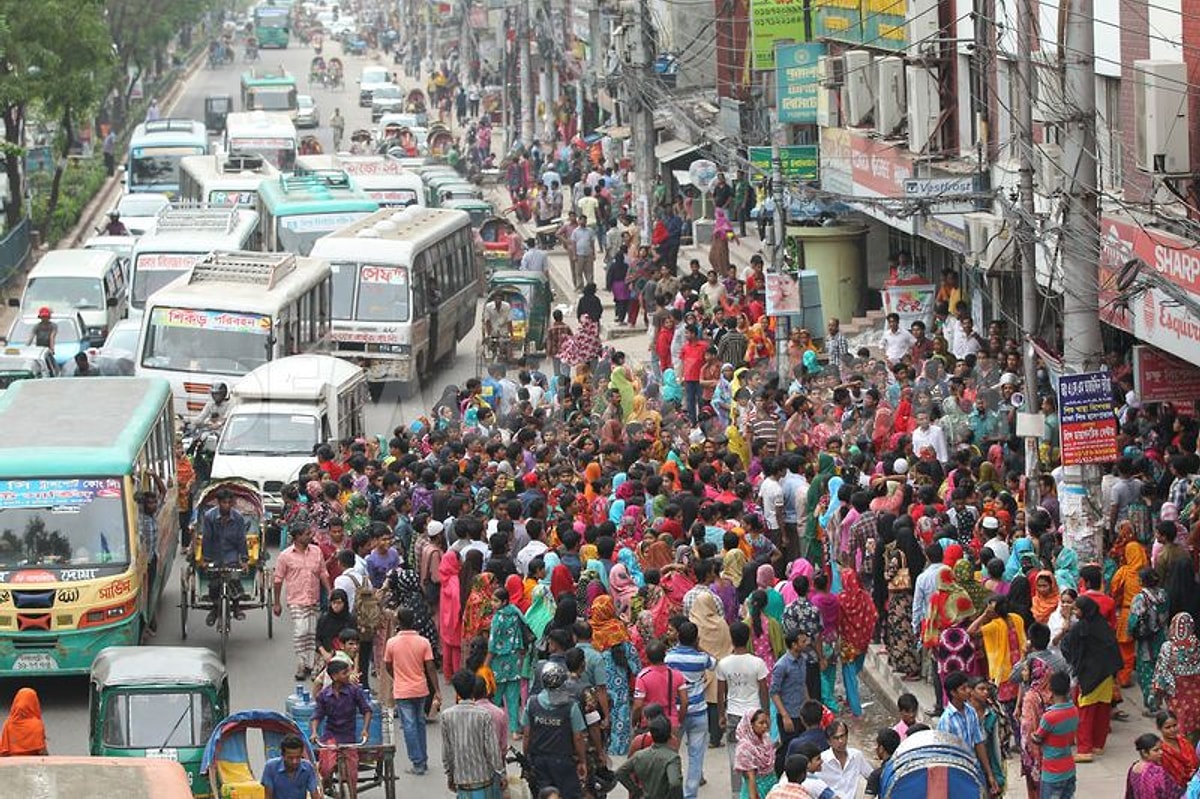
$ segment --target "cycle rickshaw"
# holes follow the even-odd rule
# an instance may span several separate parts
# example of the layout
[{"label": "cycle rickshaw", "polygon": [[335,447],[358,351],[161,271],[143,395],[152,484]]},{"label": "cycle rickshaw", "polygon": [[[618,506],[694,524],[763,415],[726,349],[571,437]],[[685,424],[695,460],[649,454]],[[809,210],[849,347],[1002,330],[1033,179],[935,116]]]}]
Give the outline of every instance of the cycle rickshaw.
[{"label": "cycle rickshaw", "polygon": [[500,335],[482,336],[477,351],[477,370],[481,375],[489,364],[520,365],[525,355],[541,352],[551,312],[552,292],[546,273],[502,268],[489,275],[485,309],[498,298],[509,305],[512,325],[511,338]]},{"label": "cycle rickshaw", "polygon": [[[181,571],[181,638],[187,639],[189,611],[217,612],[216,626],[220,636],[219,653],[221,660],[225,660],[229,635],[235,614],[234,607],[266,611],[268,639],[273,637],[273,615],[271,611],[271,597],[273,570],[268,566],[265,548],[265,530],[266,518],[262,496],[256,484],[242,478],[224,478],[210,481],[200,492],[195,501],[192,523],[189,554]],[[202,515],[217,505],[217,495],[224,488],[233,494],[233,508],[245,519],[247,558],[246,566],[216,566],[206,560],[203,550]],[[221,587],[215,602],[209,597],[209,583],[214,578],[221,578]]]}]

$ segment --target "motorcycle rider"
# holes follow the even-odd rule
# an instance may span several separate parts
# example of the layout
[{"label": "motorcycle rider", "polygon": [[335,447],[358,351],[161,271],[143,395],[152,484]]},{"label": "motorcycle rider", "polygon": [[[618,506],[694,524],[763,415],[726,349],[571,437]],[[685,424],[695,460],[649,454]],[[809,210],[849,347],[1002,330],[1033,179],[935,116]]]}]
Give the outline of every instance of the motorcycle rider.
[{"label": "motorcycle rider", "polygon": [[210,390],[210,397],[194,423],[196,428],[207,428],[213,430],[217,430],[222,426],[228,407],[229,390],[226,384],[222,382],[216,382]]},{"label": "motorcycle rider", "polygon": [[120,220],[120,216],[118,211],[114,209],[108,212],[108,221],[103,230],[104,234],[111,236],[128,236],[129,232],[125,225]]}]

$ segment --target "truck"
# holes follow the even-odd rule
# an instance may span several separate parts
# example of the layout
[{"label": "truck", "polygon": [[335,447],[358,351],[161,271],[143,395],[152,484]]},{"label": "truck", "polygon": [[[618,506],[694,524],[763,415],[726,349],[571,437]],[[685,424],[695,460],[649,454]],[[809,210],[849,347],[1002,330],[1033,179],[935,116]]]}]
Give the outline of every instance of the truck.
[{"label": "truck", "polygon": [[212,469],[212,478],[241,477],[258,484],[268,511],[274,513],[283,508],[282,487],[297,478],[301,466],[312,461],[315,448],[322,443],[363,435],[365,424],[365,409],[369,401],[366,371],[338,357],[316,354],[301,354],[270,361],[250,372],[231,388],[231,406],[217,440]]}]

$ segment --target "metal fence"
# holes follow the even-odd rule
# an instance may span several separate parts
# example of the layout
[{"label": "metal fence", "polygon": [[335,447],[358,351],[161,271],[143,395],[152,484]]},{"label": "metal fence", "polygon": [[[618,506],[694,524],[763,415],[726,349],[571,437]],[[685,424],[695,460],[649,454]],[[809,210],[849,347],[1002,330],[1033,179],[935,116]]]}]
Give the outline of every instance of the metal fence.
[{"label": "metal fence", "polygon": [[32,226],[29,218],[24,218],[18,225],[7,233],[0,241],[0,288],[6,287],[13,278],[23,272],[29,261],[32,248]]}]

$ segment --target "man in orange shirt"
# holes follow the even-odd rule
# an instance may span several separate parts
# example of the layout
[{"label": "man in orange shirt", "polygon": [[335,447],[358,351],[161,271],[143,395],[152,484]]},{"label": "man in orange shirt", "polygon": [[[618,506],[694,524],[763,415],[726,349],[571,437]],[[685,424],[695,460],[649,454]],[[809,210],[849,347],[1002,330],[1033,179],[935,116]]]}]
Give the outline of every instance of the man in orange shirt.
[{"label": "man in orange shirt", "polygon": [[426,737],[425,702],[432,691],[435,710],[441,704],[440,691],[430,642],[414,630],[414,619],[411,609],[401,608],[397,613],[397,633],[386,642],[383,665],[392,675],[395,704],[399,712],[407,753],[412,765],[406,771],[411,774],[422,775],[428,771],[428,753]]}]

